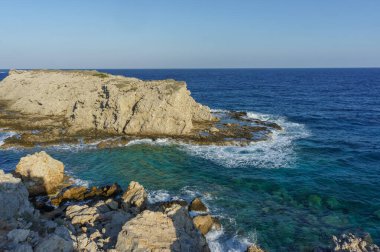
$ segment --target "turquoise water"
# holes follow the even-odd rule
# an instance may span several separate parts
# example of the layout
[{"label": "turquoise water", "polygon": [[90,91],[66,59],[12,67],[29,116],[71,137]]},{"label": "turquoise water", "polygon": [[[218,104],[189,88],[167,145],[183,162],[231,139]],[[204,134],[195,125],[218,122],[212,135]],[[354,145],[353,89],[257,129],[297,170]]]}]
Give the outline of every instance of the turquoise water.
[{"label": "turquoise water", "polygon": [[[272,120],[282,125],[285,130],[270,141],[242,148],[234,147],[201,147],[185,145],[177,145],[165,140],[137,142],[122,148],[107,150],[98,150],[90,146],[59,146],[46,149],[48,153],[65,163],[67,171],[81,183],[99,185],[116,182],[126,187],[131,180],[138,180],[149,190],[151,200],[166,199],[173,197],[191,198],[197,195],[202,196],[214,214],[219,216],[223,225],[223,232],[209,235],[210,244],[214,250],[243,250],[245,242],[256,242],[270,251],[310,251],[313,247],[327,245],[331,235],[349,231],[365,231],[370,233],[376,242],[380,243],[380,148],[379,144],[380,126],[380,69],[291,69],[283,70],[227,69],[223,70],[107,70],[108,72],[148,79],[172,78],[186,81],[196,100],[214,109],[248,111],[251,117]],[[20,157],[37,150],[0,150],[0,167],[8,171],[13,170]]]}]

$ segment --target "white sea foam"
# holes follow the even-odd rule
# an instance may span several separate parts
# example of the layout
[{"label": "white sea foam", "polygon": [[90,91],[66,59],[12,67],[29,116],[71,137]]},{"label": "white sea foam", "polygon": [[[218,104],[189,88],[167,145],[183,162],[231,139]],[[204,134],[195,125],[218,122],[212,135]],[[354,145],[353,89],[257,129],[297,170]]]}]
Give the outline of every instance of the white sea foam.
[{"label": "white sea foam", "polygon": [[75,185],[78,186],[83,186],[88,188],[90,183],[88,182],[90,181],[83,180],[78,178],[72,177],[70,177],[69,180],[71,182]]},{"label": "white sea foam", "polygon": [[281,131],[273,131],[273,132],[269,140],[257,142],[244,147],[232,146],[201,146],[184,144],[184,150],[193,155],[202,157],[227,167],[253,166],[263,168],[277,168],[290,166],[295,161],[294,146],[294,141],[298,139],[308,137],[310,133],[303,124],[296,123],[288,121],[286,117],[268,115],[259,113],[249,112],[246,118],[257,119],[264,121],[271,121],[280,125],[284,129]]},{"label": "white sea foam", "polygon": [[46,147],[46,149],[53,149],[59,151],[70,151],[74,152],[79,151],[91,149],[95,149],[97,148],[96,145],[98,144],[94,143],[87,144],[81,143],[77,143],[79,144],[64,144],[54,145]]},{"label": "white sea foam", "polygon": [[148,202],[152,204],[160,202],[165,202],[173,200],[175,200],[179,199],[179,198],[175,196],[171,196],[168,191],[164,190],[158,190],[156,191],[149,191],[148,194]]},{"label": "white sea foam", "polygon": [[16,135],[18,134],[15,132],[4,132],[0,131],[0,146],[4,144],[4,142],[6,139]]},{"label": "white sea foam", "polygon": [[125,146],[130,146],[140,144],[160,145],[166,145],[170,143],[170,139],[163,138],[159,138],[154,140],[152,139],[147,138],[145,139],[139,139],[133,140],[127,143]]},{"label": "white sea foam", "polygon": [[230,236],[225,233],[222,226],[222,230],[212,230],[205,236],[211,252],[222,252],[226,251],[231,252],[241,252],[246,251],[248,246],[252,244],[257,244],[257,237],[256,232],[249,234],[249,237],[242,237],[237,235],[233,236]]},{"label": "white sea foam", "polygon": [[230,111],[223,109],[211,109],[209,110],[213,113],[227,113]]}]

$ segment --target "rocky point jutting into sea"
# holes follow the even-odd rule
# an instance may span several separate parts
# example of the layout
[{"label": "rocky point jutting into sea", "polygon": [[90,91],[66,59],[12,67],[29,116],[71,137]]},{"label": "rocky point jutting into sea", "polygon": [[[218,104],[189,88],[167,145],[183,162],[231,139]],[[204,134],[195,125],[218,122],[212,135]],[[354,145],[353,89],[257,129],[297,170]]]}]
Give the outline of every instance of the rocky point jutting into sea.
[{"label": "rocky point jutting into sea", "polygon": [[[0,86],[0,127],[15,131],[19,134],[6,140],[2,147],[46,145],[64,142],[71,142],[102,140],[106,139],[99,146],[108,146],[125,144],[132,139],[147,137],[153,138],[162,137],[168,137],[187,142],[202,144],[231,145],[245,145],[255,141],[266,140],[273,130],[281,130],[280,126],[274,123],[245,118],[245,112],[231,112],[229,116],[223,120],[213,115],[208,107],[197,103],[190,95],[185,83],[173,80],[147,81],[102,73],[95,71],[28,70],[11,70]],[[255,125],[247,124],[247,121],[256,123]]]}]

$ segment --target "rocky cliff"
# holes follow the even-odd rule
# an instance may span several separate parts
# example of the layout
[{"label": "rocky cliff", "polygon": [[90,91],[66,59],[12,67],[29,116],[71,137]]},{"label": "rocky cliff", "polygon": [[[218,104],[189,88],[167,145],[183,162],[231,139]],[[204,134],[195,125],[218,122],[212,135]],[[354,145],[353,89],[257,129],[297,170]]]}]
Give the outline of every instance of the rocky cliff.
[{"label": "rocky cliff", "polygon": [[[209,122],[214,120],[209,108],[198,103],[191,97],[185,83],[173,80],[147,81],[102,73],[95,71],[30,70],[29,70],[11,70],[8,76],[0,84],[0,101],[7,110],[17,112],[24,115],[35,116],[46,120],[40,120],[40,124],[52,124],[59,119],[64,124],[68,134],[74,134],[81,131],[94,130],[112,134],[149,135],[169,135],[174,136],[190,134],[196,122]],[[53,122],[46,119],[53,119]]]}]

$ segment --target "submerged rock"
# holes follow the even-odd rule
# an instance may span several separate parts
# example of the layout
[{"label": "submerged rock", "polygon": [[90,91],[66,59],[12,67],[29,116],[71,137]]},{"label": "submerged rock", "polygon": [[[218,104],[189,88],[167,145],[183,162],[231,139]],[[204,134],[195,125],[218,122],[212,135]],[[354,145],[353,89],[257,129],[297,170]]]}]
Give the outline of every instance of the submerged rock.
[{"label": "submerged rock", "polygon": [[20,177],[26,186],[28,190],[31,195],[48,194],[54,193],[57,189],[62,183],[64,178],[64,167],[63,163],[50,157],[46,152],[42,151],[32,155],[28,155],[22,158],[16,167],[15,174]]},{"label": "submerged rock", "polygon": [[333,241],[334,245],[333,247],[333,251],[346,252],[380,252],[380,248],[377,245],[373,244],[373,242],[369,234],[366,234],[360,237],[355,235],[351,233],[347,233],[349,234],[344,234],[339,237],[333,236]]}]

